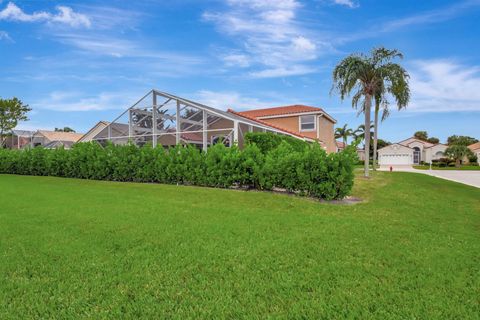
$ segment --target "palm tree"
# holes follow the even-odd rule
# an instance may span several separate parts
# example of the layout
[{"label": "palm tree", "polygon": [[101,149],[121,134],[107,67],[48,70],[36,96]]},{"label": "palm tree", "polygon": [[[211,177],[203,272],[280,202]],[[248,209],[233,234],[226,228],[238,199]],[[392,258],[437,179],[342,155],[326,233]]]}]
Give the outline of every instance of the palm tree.
[{"label": "palm tree", "polygon": [[348,137],[353,135],[353,130],[349,128],[347,130],[347,125],[346,123],[343,127],[339,127],[335,129],[335,139],[342,139],[345,146],[347,143],[347,141]]},{"label": "palm tree", "polygon": [[[363,123],[362,125],[358,125],[360,126],[354,131],[352,135],[354,136],[356,140],[359,140],[359,142],[363,142],[365,139],[367,132],[366,134],[365,126]],[[373,124],[370,124],[370,136],[373,137],[373,132],[371,131],[373,128]]]},{"label": "palm tree", "polygon": [[[333,72],[333,82],[332,91],[337,90],[342,101],[353,92],[352,103],[352,107],[357,108],[360,102],[361,110],[365,116],[365,127],[369,126],[371,117],[372,101],[375,100],[375,118],[374,147],[376,149],[375,145],[378,140],[377,133],[378,135],[378,112],[383,105],[388,110],[388,102],[387,95],[393,96],[397,103],[399,109],[406,107],[408,103],[410,95],[408,83],[409,74],[399,65],[391,61],[396,58],[402,58],[403,56],[398,50],[390,50],[380,47],[372,50],[370,57],[363,54],[353,54],[343,59],[335,68]],[[365,131],[365,150],[370,150],[370,130]],[[365,177],[369,177],[369,163],[365,160]]]},{"label": "palm tree", "polygon": [[448,147],[445,151],[445,155],[454,160],[455,160],[455,165],[457,168],[460,167],[461,161],[462,160],[466,157],[473,155],[473,153],[467,146],[461,145],[453,145]]}]

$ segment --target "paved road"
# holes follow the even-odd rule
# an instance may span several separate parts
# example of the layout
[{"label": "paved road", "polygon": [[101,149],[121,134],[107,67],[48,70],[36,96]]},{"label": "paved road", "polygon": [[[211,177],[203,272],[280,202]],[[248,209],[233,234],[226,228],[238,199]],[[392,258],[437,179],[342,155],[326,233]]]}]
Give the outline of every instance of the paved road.
[{"label": "paved road", "polygon": [[[480,188],[480,171],[456,170],[419,170],[415,169],[410,166],[394,166],[392,171],[412,172],[430,175],[440,178],[453,181]],[[384,171],[388,171],[390,167],[382,167],[378,170]]]}]

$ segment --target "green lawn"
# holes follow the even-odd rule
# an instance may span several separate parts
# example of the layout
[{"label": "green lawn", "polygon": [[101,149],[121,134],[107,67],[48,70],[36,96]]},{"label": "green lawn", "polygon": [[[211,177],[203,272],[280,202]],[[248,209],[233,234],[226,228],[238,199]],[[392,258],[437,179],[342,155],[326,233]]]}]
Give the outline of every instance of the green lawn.
[{"label": "green lawn", "polygon": [[[480,166],[464,165],[463,166],[456,168],[458,167],[432,167],[432,170],[480,170]],[[414,165],[413,168],[423,170],[429,170],[431,166],[427,165]]]},{"label": "green lawn", "polygon": [[178,186],[101,182],[58,178],[0,175],[0,319],[76,318],[224,318],[393,319],[480,319],[480,189],[423,175],[410,173],[371,173],[375,176],[370,180],[357,179],[355,195],[367,201],[356,205],[333,205],[285,195]]}]

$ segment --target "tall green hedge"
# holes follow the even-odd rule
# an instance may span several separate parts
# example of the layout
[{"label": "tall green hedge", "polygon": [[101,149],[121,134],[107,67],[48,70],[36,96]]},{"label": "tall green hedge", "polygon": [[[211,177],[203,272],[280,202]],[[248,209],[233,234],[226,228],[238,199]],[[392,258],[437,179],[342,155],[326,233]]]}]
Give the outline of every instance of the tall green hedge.
[{"label": "tall green hedge", "polygon": [[353,185],[353,165],[356,160],[355,152],[348,150],[340,153],[328,154],[317,144],[307,145],[299,149],[284,140],[279,145],[266,152],[262,152],[261,148],[255,143],[250,143],[242,150],[236,147],[227,148],[222,144],[215,144],[205,153],[192,146],[177,146],[166,149],[160,147],[154,148],[146,146],[140,148],[133,145],[116,146],[111,144],[103,147],[96,143],[76,143],[71,150],[58,149],[50,150],[39,147],[25,150],[0,149],[0,173],[27,175],[38,175],[100,180],[149,182],[204,186],[224,188],[236,187],[253,188],[261,190],[285,189],[298,194],[324,199],[340,199],[349,194]]},{"label": "tall green hedge", "polygon": [[275,134],[271,132],[248,132],[245,136],[245,142],[248,144],[256,144],[259,148],[261,152],[265,154],[271,151],[279,146],[282,142],[286,142],[288,144],[296,151],[301,151],[308,146],[308,143],[306,142],[290,136],[284,135]]}]

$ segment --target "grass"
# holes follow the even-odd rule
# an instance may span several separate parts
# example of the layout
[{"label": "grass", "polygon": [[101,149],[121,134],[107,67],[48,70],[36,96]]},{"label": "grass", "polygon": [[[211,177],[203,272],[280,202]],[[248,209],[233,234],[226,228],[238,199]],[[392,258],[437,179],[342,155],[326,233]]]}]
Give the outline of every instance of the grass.
[{"label": "grass", "polygon": [[[476,170],[480,170],[480,166],[466,165],[464,165],[460,167],[432,167],[432,170],[470,170],[474,171]],[[427,165],[414,165],[413,168],[423,170],[429,170],[431,166]]]},{"label": "grass", "polygon": [[277,194],[175,186],[104,182],[44,177],[0,175],[0,319],[52,318],[211,318],[410,319],[480,319],[480,190],[475,188],[419,174],[378,172],[370,179],[357,178],[354,195],[365,199],[364,203],[351,206],[324,204],[312,200]]}]

